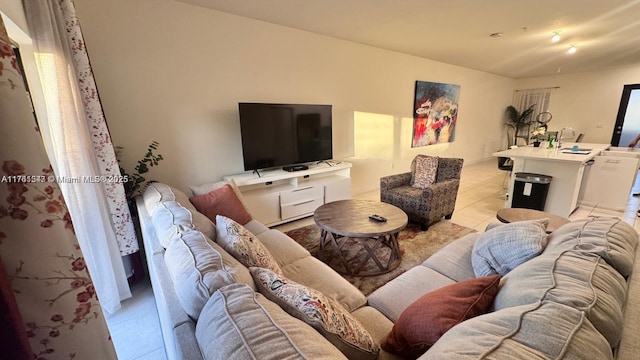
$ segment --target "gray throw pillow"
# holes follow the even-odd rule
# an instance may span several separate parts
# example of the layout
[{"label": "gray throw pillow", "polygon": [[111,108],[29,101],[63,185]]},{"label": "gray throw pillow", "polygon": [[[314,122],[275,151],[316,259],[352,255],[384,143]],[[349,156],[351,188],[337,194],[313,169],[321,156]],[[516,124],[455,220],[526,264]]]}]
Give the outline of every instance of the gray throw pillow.
[{"label": "gray throw pillow", "polygon": [[480,235],[474,245],[471,258],[474,272],[477,277],[499,274],[504,276],[519,265],[540,254],[544,249],[547,243],[546,228],[550,219],[542,219],[538,220],[514,222],[493,228]]}]

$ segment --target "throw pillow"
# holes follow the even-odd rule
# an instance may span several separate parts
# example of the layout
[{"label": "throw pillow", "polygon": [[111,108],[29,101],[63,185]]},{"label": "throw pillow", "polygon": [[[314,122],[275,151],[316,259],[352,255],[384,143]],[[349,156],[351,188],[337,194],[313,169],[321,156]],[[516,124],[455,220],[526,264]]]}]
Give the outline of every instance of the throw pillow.
[{"label": "throw pillow", "polygon": [[459,323],[476,316],[488,312],[499,288],[500,278],[499,274],[486,277],[474,278],[449,285],[425,294],[406,308],[395,323],[390,333],[382,343],[382,348],[387,351],[404,357],[414,359],[420,356],[425,352],[446,332]]},{"label": "throw pillow", "polygon": [[226,184],[220,188],[212,191],[204,195],[198,195],[188,198],[198,211],[202,213],[215,223],[217,215],[222,215],[232,219],[239,223],[244,225],[252,219],[250,215],[242,204],[238,197],[229,184]]},{"label": "throw pillow", "polygon": [[234,191],[236,195],[246,209],[247,205],[240,191],[233,180],[227,181],[220,181],[212,183],[206,183],[198,186],[194,185],[188,186],[193,195],[204,195],[210,192],[218,189],[228,184]]},{"label": "throw pillow", "polygon": [[282,274],[280,267],[269,251],[264,246],[257,237],[244,227],[233,220],[224,216],[218,215],[216,218],[217,223],[216,232],[217,230],[216,242],[239,261],[247,267],[257,266],[267,268],[279,274]]},{"label": "throw pillow", "polygon": [[292,281],[268,269],[253,267],[250,270],[259,291],[266,297],[279,305],[288,313],[315,328],[350,359],[376,359],[380,349],[378,345],[362,324],[337,302],[318,291]]},{"label": "throw pillow", "polygon": [[413,186],[417,188],[424,189],[429,187],[435,182],[437,174],[438,164],[438,158],[429,156],[420,156],[416,158],[415,167],[413,179],[414,179]]},{"label": "throw pillow", "polygon": [[515,222],[496,227],[480,235],[474,245],[471,256],[473,270],[477,277],[495,274],[505,275],[519,265],[540,254],[544,249],[547,243],[546,228],[550,219]]}]

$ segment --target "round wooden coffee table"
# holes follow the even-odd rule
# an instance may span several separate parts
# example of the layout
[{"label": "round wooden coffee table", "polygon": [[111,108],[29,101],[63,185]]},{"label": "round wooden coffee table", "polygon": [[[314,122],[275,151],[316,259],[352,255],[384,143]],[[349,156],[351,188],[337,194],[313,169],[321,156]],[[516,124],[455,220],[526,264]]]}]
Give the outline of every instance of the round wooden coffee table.
[{"label": "round wooden coffee table", "polygon": [[504,223],[507,223],[519,221],[538,220],[539,219],[548,218],[549,222],[547,226],[546,232],[551,233],[561,226],[570,222],[570,220],[560,216],[546,212],[533,209],[519,208],[501,208],[496,215],[497,219]]},{"label": "round wooden coffee table", "polygon": [[[331,202],[321,206],[314,212],[314,220],[321,229],[319,256],[333,267],[338,272],[349,275],[368,276],[378,275],[393,270],[400,264],[401,258],[397,235],[408,223],[407,213],[392,205],[376,201],[360,200],[351,199]],[[374,214],[380,215],[387,218],[387,222],[377,222],[368,217]],[[364,268],[371,259],[375,265],[368,269]],[[330,262],[336,258],[342,266],[336,266]]]}]

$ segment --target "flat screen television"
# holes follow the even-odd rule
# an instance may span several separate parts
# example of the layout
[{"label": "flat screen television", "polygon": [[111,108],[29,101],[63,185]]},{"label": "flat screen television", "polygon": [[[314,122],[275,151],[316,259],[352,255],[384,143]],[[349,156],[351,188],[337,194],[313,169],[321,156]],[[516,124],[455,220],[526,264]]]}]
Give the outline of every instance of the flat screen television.
[{"label": "flat screen television", "polygon": [[328,160],[332,158],[332,105],[296,104],[248,103],[239,103],[239,115],[241,130],[242,146],[245,170],[256,170]]}]

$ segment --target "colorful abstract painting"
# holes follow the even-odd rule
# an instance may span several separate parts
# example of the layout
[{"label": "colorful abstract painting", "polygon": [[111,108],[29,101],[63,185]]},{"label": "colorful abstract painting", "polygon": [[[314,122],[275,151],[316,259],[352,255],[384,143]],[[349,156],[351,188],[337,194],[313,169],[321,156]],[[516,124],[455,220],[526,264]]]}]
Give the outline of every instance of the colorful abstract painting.
[{"label": "colorful abstract painting", "polygon": [[412,138],[412,147],[418,147],[454,141],[458,110],[458,104],[460,89],[459,85],[432,82],[416,81],[415,90],[413,135]]}]

